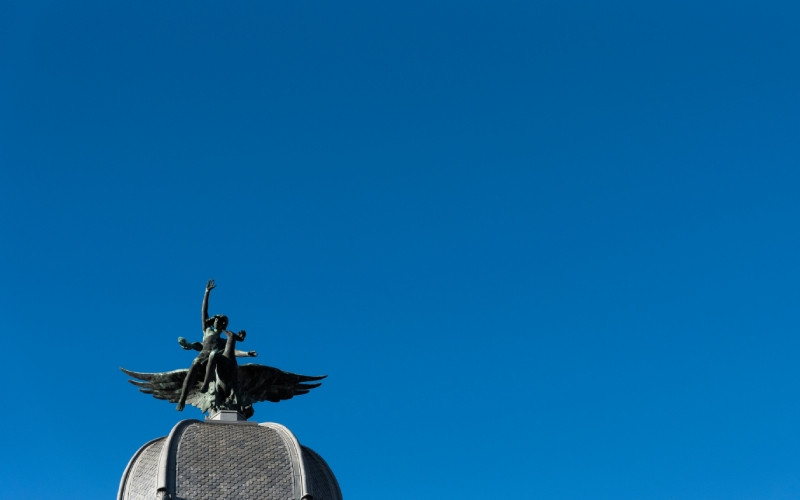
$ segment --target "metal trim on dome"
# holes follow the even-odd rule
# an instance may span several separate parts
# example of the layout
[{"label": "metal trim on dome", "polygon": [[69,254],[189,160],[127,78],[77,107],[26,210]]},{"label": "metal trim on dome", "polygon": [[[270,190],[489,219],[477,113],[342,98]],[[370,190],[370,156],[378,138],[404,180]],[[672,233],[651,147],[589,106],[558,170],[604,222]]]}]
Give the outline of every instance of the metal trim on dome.
[{"label": "metal trim on dome", "polygon": [[169,500],[173,498],[176,490],[176,462],[177,448],[183,433],[188,426],[195,423],[203,423],[199,420],[191,419],[180,421],[175,425],[166,439],[160,454],[157,481],[157,490],[156,498],[160,500]]},{"label": "metal trim on dome", "polygon": [[[325,486],[323,486],[332,497],[325,496],[326,499],[333,500],[342,500],[341,490],[338,482],[330,467],[320,454],[308,447],[300,445],[303,451],[304,468],[306,458],[316,463],[310,466],[312,473],[311,477],[312,493],[317,494],[321,493],[315,488],[320,486],[316,474],[321,473],[324,477]],[[310,494],[308,499],[313,500],[313,498]]]},{"label": "metal trim on dome", "polygon": [[148,442],[138,449],[129,461],[123,473],[120,483],[117,496],[118,500],[124,500],[123,497],[128,480],[133,467],[138,459],[147,448],[160,440],[164,439],[164,437],[159,437]]},{"label": "metal trim on dome", "polygon": [[301,500],[312,500],[313,497],[309,494],[307,480],[302,455],[302,449],[300,444],[295,435],[286,426],[272,422],[258,423],[259,427],[260,426],[272,429],[282,437],[287,445],[287,449],[291,456],[294,467],[292,467],[294,478],[294,492],[297,498]]}]

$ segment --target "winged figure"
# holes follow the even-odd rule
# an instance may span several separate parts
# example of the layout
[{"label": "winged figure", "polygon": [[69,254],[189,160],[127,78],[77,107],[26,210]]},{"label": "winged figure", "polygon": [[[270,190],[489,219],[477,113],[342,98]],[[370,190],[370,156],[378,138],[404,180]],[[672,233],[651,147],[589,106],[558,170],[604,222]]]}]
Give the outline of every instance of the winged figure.
[{"label": "winged figure", "polygon": [[[190,368],[156,373],[137,372],[120,368],[133,379],[128,381],[137,386],[141,392],[177,404],[177,409],[182,411],[186,402],[204,411],[235,410],[248,419],[254,414],[253,404],[262,401],[278,402],[303,394],[320,385],[319,381],[326,377],[301,375],[283,371],[273,367],[256,364],[237,365],[236,357],[253,357],[258,354],[254,351],[240,351],[236,349],[236,343],[244,340],[246,335],[244,329],[237,333],[226,330],[228,319],[223,315],[208,316],[208,300],[210,292],[215,287],[214,280],[208,280],[202,306],[203,342],[190,343],[181,336],[178,340],[182,348],[200,351]],[[201,381],[198,376],[204,373],[205,377]],[[220,334],[225,334],[226,340],[221,339]]]},{"label": "winged figure", "polygon": [[[321,380],[326,376],[308,376],[291,373],[273,367],[256,364],[246,364],[237,367],[237,386],[225,392],[219,383],[213,381],[207,393],[201,392],[199,383],[191,388],[186,398],[186,403],[194,406],[205,412],[225,409],[236,410],[246,418],[250,418],[254,412],[252,407],[254,403],[264,401],[277,402],[290,399],[295,396],[305,394],[322,384],[313,382]],[[123,372],[137,380],[130,380],[140,391],[153,397],[175,403],[179,401],[183,382],[189,370],[183,369],[157,373],[149,373],[137,372],[121,368]]]}]

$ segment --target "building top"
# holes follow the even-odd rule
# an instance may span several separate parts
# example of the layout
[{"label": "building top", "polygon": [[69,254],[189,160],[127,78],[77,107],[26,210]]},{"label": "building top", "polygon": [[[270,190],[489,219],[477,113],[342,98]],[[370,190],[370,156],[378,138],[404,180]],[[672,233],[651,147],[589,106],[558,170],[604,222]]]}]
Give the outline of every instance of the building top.
[{"label": "building top", "polygon": [[256,351],[240,351],[236,346],[246,339],[246,330],[235,332],[227,330],[228,318],[220,313],[210,317],[208,310],[209,294],[216,286],[214,280],[208,280],[201,308],[202,341],[192,343],[179,336],[178,343],[183,349],[198,351],[196,357],[188,368],[156,373],[136,372],[122,369],[143,393],[177,404],[175,408],[181,412],[188,403],[209,414],[206,421],[184,420],[175,425],[169,435],[149,442],[137,451],[122,474],[117,500],[218,500],[222,499],[261,500],[341,500],[341,492],[333,474],[321,456],[301,444],[286,427],[273,423],[258,424],[245,421],[254,414],[253,405],[261,401],[280,402],[306,393],[319,386],[324,376],[301,375],[258,364],[239,365],[237,357],[257,357]]},{"label": "building top", "polygon": [[242,421],[227,421],[223,420],[184,420],[176,424],[168,436],[151,441],[138,450],[125,469],[119,487],[118,500],[206,500],[216,500],[225,498],[293,500],[341,500],[342,495],[335,477],[325,461],[311,449],[301,445],[292,432],[282,425],[274,423],[259,424]]}]

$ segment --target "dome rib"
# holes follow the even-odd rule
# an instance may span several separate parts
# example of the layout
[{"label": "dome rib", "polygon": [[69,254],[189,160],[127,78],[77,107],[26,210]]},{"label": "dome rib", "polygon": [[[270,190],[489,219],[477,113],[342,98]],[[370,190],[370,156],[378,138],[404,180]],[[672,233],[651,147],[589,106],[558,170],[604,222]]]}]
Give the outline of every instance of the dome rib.
[{"label": "dome rib", "polygon": [[157,479],[157,499],[170,499],[174,497],[176,492],[176,474],[177,452],[179,443],[183,433],[189,425],[202,422],[194,419],[180,421],[174,426],[161,449]]},{"label": "dome rib", "polygon": [[148,442],[137,450],[137,451],[129,461],[123,473],[118,490],[118,500],[123,500],[127,485],[129,484],[132,474],[137,466],[140,465],[140,459],[145,452],[147,450],[157,442],[163,441],[163,436],[152,440]]},{"label": "dome rib", "polygon": [[268,422],[259,424],[259,426],[268,428],[274,430],[283,440],[289,452],[291,458],[292,466],[294,490],[295,497],[304,500],[312,498],[308,491],[305,470],[303,463],[301,446],[293,433],[284,426],[280,424]]},{"label": "dome rib", "polygon": [[317,498],[333,500],[342,500],[341,491],[338,482],[327,463],[320,455],[310,448],[301,445],[303,452],[304,471],[307,472],[306,476],[310,489]]}]

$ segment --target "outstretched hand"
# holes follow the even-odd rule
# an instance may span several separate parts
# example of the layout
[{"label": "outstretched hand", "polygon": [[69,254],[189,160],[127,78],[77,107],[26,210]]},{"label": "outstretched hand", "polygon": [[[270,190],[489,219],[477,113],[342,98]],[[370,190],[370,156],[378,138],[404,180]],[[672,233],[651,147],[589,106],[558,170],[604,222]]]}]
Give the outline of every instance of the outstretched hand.
[{"label": "outstretched hand", "polygon": [[247,353],[249,357],[256,357],[258,355],[256,351],[248,351],[248,353]]},{"label": "outstretched hand", "polygon": [[209,279],[206,286],[206,291],[209,291],[216,287],[214,280],[215,279]]}]

